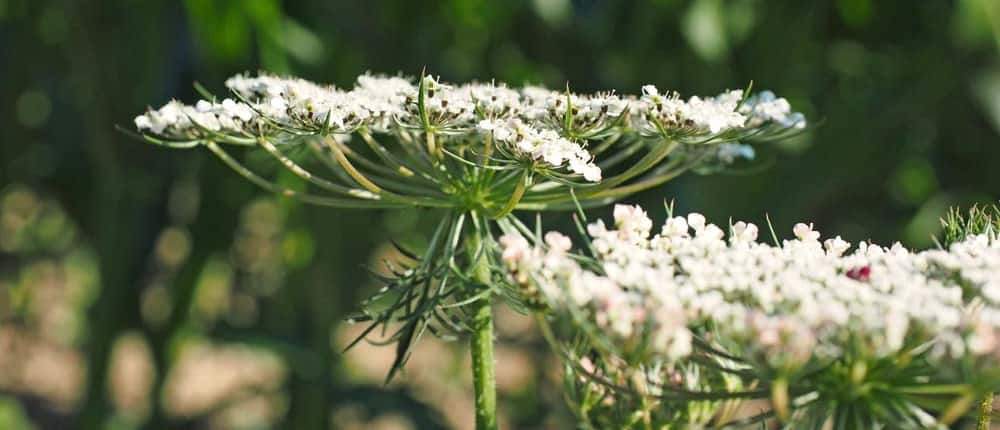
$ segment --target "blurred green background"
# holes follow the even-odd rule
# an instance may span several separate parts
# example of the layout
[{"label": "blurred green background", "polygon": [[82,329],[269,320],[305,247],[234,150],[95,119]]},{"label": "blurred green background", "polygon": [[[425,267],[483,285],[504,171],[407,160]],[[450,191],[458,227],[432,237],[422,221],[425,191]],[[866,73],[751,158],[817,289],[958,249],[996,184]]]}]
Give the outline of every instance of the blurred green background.
[{"label": "blurred green background", "polygon": [[[800,138],[759,149],[758,162],[748,171],[705,177],[692,174],[631,200],[654,206],[673,198],[681,211],[699,210],[718,223],[731,217],[761,222],[767,212],[781,232],[800,220],[811,220],[825,233],[926,247],[947,207],[1000,199],[1000,3],[993,0],[680,1],[518,0],[503,1],[155,0],[49,1],[0,0],[0,363],[0,428],[86,429],[285,428],[399,429],[469,428],[472,422],[466,354],[461,343],[423,342],[402,379],[383,385],[393,350],[368,346],[342,353],[355,328],[341,323],[361,297],[375,288],[362,266],[378,267],[380,258],[392,258],[388,238],[419,241],[435,214],[423,212],[358,212],[309,207],[260,192],[203,151],[168,150],[132,140],[115,130],[150,105],[159,106],[171,98],[193,101],[195,80],[220,93],[224,78],[240,71],[268,70],[346,86],[362,71],[417,74],[423,66],[451,81],[499,79],[514,84],[529,82],[586,91],[614,88],[635,94],[645,82],[691,95],[753,85],[785,96],[819,126]],[[498,309],[501,346],[497,353],[504,428],[570,428],[572,421],[562,404],[556,363],[525,319]],[[549,214],[545,221],[566,227],[565,214]]]}]

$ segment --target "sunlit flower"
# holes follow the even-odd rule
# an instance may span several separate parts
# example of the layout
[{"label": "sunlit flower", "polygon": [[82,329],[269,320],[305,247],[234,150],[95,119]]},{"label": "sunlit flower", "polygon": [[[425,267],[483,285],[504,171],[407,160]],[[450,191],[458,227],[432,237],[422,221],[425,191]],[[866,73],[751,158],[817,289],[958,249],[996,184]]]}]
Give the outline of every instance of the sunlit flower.
[{"label": "sunlit flower", "polygon": [[[722,336],[721,344],[735,344],[770,367],[799,366],[816,357],[835,357],[859,344],[845,344],[846,339],[866,345],[873,357],[896,353],[904,346],[931,342],[938,357],[960,356],[966,349],[953,343],[969,342],[970,350],[1000,359],[1000,343],[994,336],[1000,332],[1000,241],[986,235],[973,236],[946,248],[913,253],[899,245],[887,248],[861,242],[853,253],[844,254],[852,246],[838,237],[819,244],[820,235],[810,224],[800,223],[793,228],[796,238],[775,246],[757,242],[758,228],[742,221],[731,225],[728,244],[722,230],[697,213],[667,219],[658,235],[650,236],[651,221],[641,207],[618,205],[614,211],[615,229],[609,230],[601,220],[587,226],[595,262],[582,266],[583,258],[566,253],[570,245],[564,236],[549,232],[544,247],[531,251],[520,236],[506,237],[503,243],[505,258],[524,282],[536,285],[556,312],[588,315],[594,325],[606,328],[621,347],[640,348],[644,339],[657,339],[649,348],[666,348],[664,358],[675,360],[691,347],[677,344],[711,320],[711,336]],[[976,293],[963,297],[963,290]]]}]

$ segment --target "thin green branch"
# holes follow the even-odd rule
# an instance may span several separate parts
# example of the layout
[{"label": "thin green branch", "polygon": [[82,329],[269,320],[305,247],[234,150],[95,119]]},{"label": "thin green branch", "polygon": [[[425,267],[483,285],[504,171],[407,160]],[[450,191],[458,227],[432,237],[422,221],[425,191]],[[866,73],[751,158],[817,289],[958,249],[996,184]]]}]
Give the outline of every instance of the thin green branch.
[{"label": "thin green branch", "polygon": [[295,175],[326,190],[347,195],[356,195],[363,190],[346,187],[317,176],[305,169],[283,154],[275,145],[265,138],[262,137],[258,139],[259,145]]},{"label": "thin green branch", "polygon": [[380,196],[368,194],[358,195],[356,199],[347,199],[319,196],[297,191],[278,185],[259,176],[241,164],[213,142],[206,142],[205,146],[210,150],[232,169],[249,181],[271,192],[307,203],[333,207],[348,208],[401,208],[409,206],[396,202],[381,201]]},{"label": "thin green branch", "polygon": [[452,203],[448,201],[425,197],[410,197],[392,193],[382,188],[367,178],[363,173],[356,169],[353,165],[347,158],[341,148],[330,137],[324,139],[328,146],[331,150],[336,160],[347,173],[360,185],[371,192],[383,197],[387,200],[396,201],[418,206],[443,207],[441,208],[453,207]]},{"label": "thin green branch", "polygon": [[511,213],[520,201],[524,194],[529,178],[528,171],[524,171],[515,188],[511,194],[509,199],[505,205],[492,217],[495,219],[503,218]]}]

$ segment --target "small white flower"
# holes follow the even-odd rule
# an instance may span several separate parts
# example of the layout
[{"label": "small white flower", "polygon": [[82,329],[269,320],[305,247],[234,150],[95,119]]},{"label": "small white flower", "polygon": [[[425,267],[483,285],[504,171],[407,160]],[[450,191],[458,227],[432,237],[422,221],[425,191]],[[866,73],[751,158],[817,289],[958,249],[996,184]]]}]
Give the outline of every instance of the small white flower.
[{"label": "small white flower", "polygon": [[644,239],[648,236],[652,227],[652,221],[641,207],[635,206],[617,204],[614,207],[613,215],[615,220],[615,224],[621,232],[625,233],[632,237],[639,239]]},{"label": "small white flower", "polygon": [[795,235],[799,240],[808,242],[817,241],[820,237],[820,233],[816,231],[813,231],[813,225],[811,224],[798,223],[793,227],[793,231]]},{"label": "small white flower", "polygon": [[731,239],[736,243],[745,243],[754,242],[757,240],[758,232],[757,226],[751,223],[740,221],[732,225],[732,235]]},{"label": "small white flower", "polygon": [[136,128],[140,131],[151,130],[153,126],[150,118],[146,115],[140,115],[135,117],[134,121]]},{"label": "small white flower", "polygon": [[510,267],[515,267],[518,263],[529,255],[531,247],[527,240],[521,236],[516,234],[507,234],[500,237],[499,242],[503,249],[502,260]]},{"label": "small white flower", "polygon": [[835,236],[837,237],[831,239],[827,239],[824,243],[824,247],[830,255],[839,257],[850,248],[850,243],[843,240],[840,236]]},{"label": "small white flower", "polygon": [[688,235],[689,227],[687,221],[684,217],[674,217],[667,220],[661,230],[661,235],[667,237],[683,237]]},{"label": "small white flower", "polygon": [[203,113],[211,111],[213,107],[212,103],[209,102],[205,100],[200,100],[196,103],[195,108],[196,110]]},{"label": "small white flower", "polygon": [[551,251],[562,253],[570,250],[572,246],[571,240],[567,237],[557,232],[547,232],[544,238],[545,242],[549,246]]},{"label": "small white flower", "polygon": [[698,213],[692,213],[687,216],[687,224],[693,229],[697,232],[702,230],[706,224],[706,218],[702,214]]}]

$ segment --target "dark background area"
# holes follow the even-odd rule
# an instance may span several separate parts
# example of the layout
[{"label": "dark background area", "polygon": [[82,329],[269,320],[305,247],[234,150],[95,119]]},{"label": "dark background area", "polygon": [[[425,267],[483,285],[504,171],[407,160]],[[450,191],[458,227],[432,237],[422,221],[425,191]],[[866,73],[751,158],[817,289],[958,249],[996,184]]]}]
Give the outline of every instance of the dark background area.
[{"label": "dark background area", "polygon": [[[767,212],[780,233],[799,220],[812,221],[823,233],[927,248],[947,207],[1000,199],[1000,4],[992,0],[842,0],[822,2],[741,0],[653,1],[544,0],[519,1],[127,0],[83,1],[0,0],[0,333],[0,428],[467,428],[471,423],[464,349],[458,344],[428,341],[401,380],[383,386],[392,348],[367,347],[344,354],[341,349],[355,330],[341,321],[374,286],[363,265],[377,266],[390,238],[420,241],[433,212],[361,212],[310,207],[262,193],[202,150],[168,150],[136,141],[114,130],[150,105],[158,107],[172,98],[194,102],[194,80],[221,94],[225,78],[237,72],[263,70],[347,86],[362,72],[418,74],[423,67],[449,81],[488,80],[570,87],[581,92],[610,89],[636,94],[646,82],[690,96],[753,85],[786,97],[817,126],[794,140],[759,148],[757,163],[747,171],[707,176],[692,174],[629,200],[655,208],[672,198],[681,212],[700,211],[719,224],[732,217],[762,223]],[[569,428],[553,360],[524,320],[501,314],[498,360],[503,418],[507,428]],[[567,227],[567,214],[548,214],[545,221]],[[598,209],[592,216],[608,217],[611,209]]]}]

